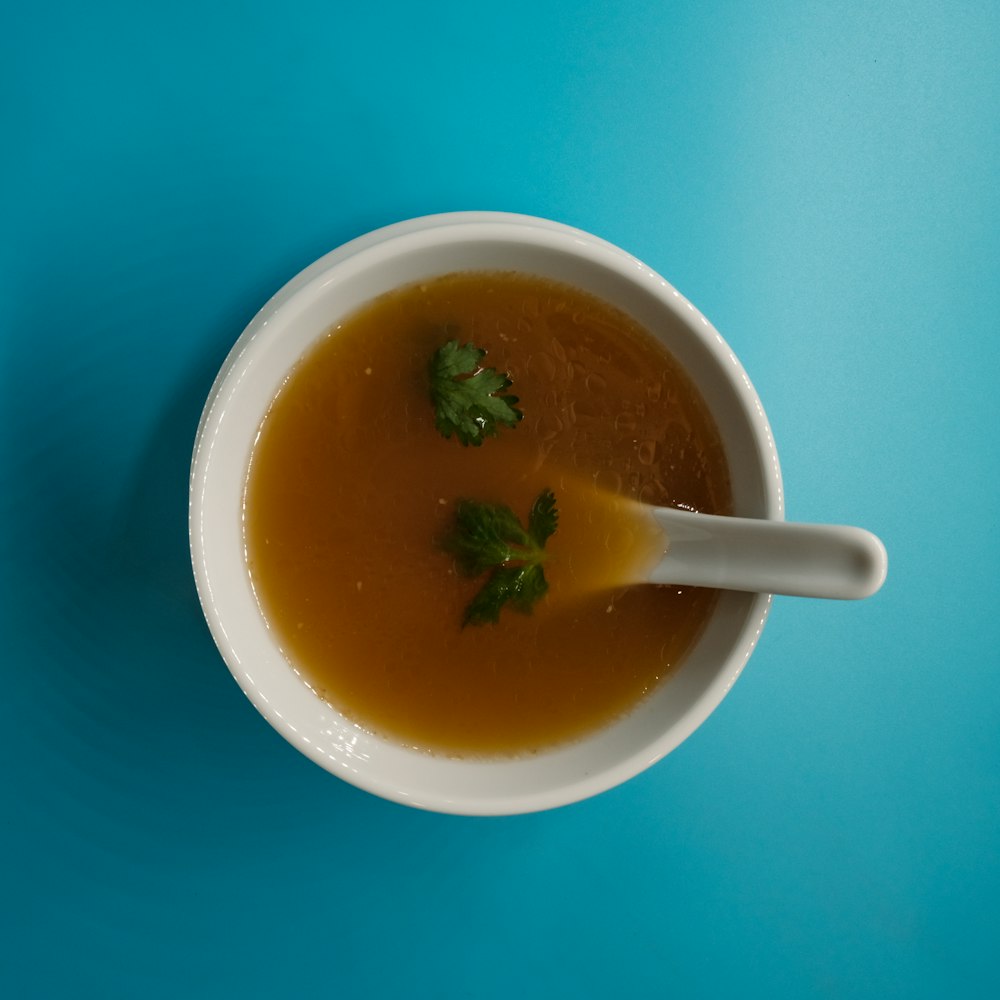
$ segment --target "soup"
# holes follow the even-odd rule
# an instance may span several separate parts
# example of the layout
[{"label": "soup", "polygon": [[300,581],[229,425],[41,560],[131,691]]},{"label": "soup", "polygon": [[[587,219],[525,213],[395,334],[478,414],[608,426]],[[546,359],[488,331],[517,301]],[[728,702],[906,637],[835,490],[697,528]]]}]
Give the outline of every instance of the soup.
[{"label": "soup", "polygon": [[[658,544],[652,522],[636,513],[635,501],[729,514],[729,476],[718,432],[694,385],[653,335],[608,304],[582,291],[546,279],[519,273],[470,272],[447,275],[389,292],[336,325],[295,366],[268,410],[252,454],[245,493],[244,522],[248,570],[262,612],[293,667],[316,693],[366,729],[405,745],[459,756],[526,754],[581,737],[624,715],[676,668],[699,635],[716,601],[717,592],[688,587],[624,586],[619,581]],[[507,505],[524,521],[536,496],[548,488],[555,494],[560,523],[545,548],[548,591],[528,615],[506,606],[496,624],[463,626],[463,611],[484,582],[463,576],[442,541],[454,525],[456,506],[462,498]],[[449,338],[487,350],[483,364],[510,374],[524,419],[475,448],[439,434],[428,390],[428,361]]]}]

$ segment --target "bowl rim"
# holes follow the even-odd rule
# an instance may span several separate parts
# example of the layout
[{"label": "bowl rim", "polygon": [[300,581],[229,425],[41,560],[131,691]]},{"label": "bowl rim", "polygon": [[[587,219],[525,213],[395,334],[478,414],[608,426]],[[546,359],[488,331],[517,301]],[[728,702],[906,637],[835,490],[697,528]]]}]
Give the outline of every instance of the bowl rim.
[{"label": "bowl rim", "polygon": [[[434,811],[471,815],[504,815],[548,809],[584,799],[610,789],[648,768],[687,739],[719,705],[739,676],[754,649],[772,605],[771,594],[752,595],[743,627],[726,663],[686,713],[682,721],[638,754],[546,790],[529,793],[481,794],[413,793],[390,779],[334,761],[307,738],[272,704],[236,653],[212,596],[212,581],[201,530],[205,484],[209,470],[214,426],[220,418],[221,403],[240,381],[240,370],[257,339],[281,329],[274,322],[279,313],[318,281],[329,282],[351,262],[363,267],[366,255],[388,243],[400,247],[441,241],[505,236],[559,244],[562,249],[602,257],[601,263],[615,263],[623,274],[645,284],[713,354],[721,367],[727,369],[760,459],[765,466],[763,505],[769,518],[784,519],[783,489],[776,448],[762,404],[737,357],[708,320],[661,276],[621,248],[591,234],[557,222],[521,214],[497,212],[451,212],[415,218],[385,226],[351,240],[317,259],[281,287],[260,309],[231,348],[212,385],[198,425],[191,465],[189,504],[189,545],[199,599],[215,643],[239,686],[264,717],[291,744],[327,770],[357,786],[389,800]],[[468,761],[471,767],[491,767],[502,762]],[[574,743],[553,752],[572,750]]]}]

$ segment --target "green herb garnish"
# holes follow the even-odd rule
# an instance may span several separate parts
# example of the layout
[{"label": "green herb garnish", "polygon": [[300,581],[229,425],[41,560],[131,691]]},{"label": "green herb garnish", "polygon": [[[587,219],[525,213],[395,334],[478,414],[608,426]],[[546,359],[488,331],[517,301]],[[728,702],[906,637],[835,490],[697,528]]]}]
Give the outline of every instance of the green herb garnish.
[{"label": "green herb garnish", "polygon": [[436,427],[446,439],[455,434],[462,445],[480,446],[485,437],[497,435],[499,423],[513,428],[524,415],[515,407],[519,397],[502,392],[513,385],[509,376],[480,365],[487,352],[470,343],[461,346],[457,340],[451,340],[436,351],[429,365],[431,399],[436,411]]},{"label": "green herb garnish", "polygon": [[508,506],[461,499],[457,504],[454,530],[444,541],[444,547],[455,555],[460,571],[469,576],[478,576],[491,569],[491,576],[465,609],[463,625],[497,623],[503,605],[509,603],[521,613],[529,613],[537,600],[547,592],[548,587],[543,568],[545,542],[556,531],[558,516],[554,494],[546,488],[534,501],[529,515],[527,530]]}]

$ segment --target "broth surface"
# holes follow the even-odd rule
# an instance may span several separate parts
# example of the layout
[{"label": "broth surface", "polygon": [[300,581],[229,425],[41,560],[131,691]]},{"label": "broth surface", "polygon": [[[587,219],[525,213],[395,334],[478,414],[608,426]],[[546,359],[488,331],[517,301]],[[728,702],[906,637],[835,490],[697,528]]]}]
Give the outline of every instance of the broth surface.
[{"label": "broth surface", "polygon": [[[615,308],[579,290],[518,273],[471,272],[449,275],[402,288],[377,299],[329,331],[295,367],[268,411],[252,456],[245,497],[244,520],[248,567],[261,609],[290,662],[316,692],[365,728],[407,745],[458,755],[526,753],[585,735],[629,711],[680,662],[703,628],[718,593],[696,588],[611,585],[622,568],[649,552],[654,530],[615,497],[716,513],[730,513],[729,477],[718,433],[691,380],[653,336]],[[547,486],[556,493],[560,525],[546,545],[549,592],[527,616],[505,607],[498,625],[461,627],[463,609],[487,578],[463,578],[438,543],[452,525],[456,500],[467,498],[509,505],[524,522],[534,498]],[[483,364],[510,373],[524,420],[478,447],[465,447],[438,434],[428,393],[427,365],[436,348],[453,337],[488,350]]]}]

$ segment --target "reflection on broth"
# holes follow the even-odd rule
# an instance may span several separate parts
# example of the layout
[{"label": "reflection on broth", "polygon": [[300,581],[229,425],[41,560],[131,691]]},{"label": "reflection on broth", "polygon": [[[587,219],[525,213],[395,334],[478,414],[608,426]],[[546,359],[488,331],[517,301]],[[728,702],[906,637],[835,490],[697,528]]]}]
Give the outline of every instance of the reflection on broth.
[{"label": "reflection on broth", "polygon": [[[274,400],[253,451],[245,498],[245,531],[249,572],[264,615],[292,664],[319,694],[363,726],[407,745],[460,755],[529,752],[579,737],[623,715],[675,668],[699,634],[715,602],[716,592],[690,588],[612,585],[655,544],[655,531],[629,501],[682,506],[711,513],[730,512],[729,478],[717,431],[691,382],[654,337],[620,312],[586,293],[545,279],[515,273],[471,272],[439,277],[386,294],[336,326],[300,361]],[[461,628],[463,610],[482,582],[462,577],[438,542],[447,533],[460,497],[508,504],[523,520],[534,498],[547,487],[556,492],[560,526],[546,545],[549,591],[529,616],[505,608],[497,625]],[[427,387],[427,364],[434,351],[453,336],[487,349],[485,364],[510,373],[525,419],[477,448],[463,447],[437,433]]]}]

